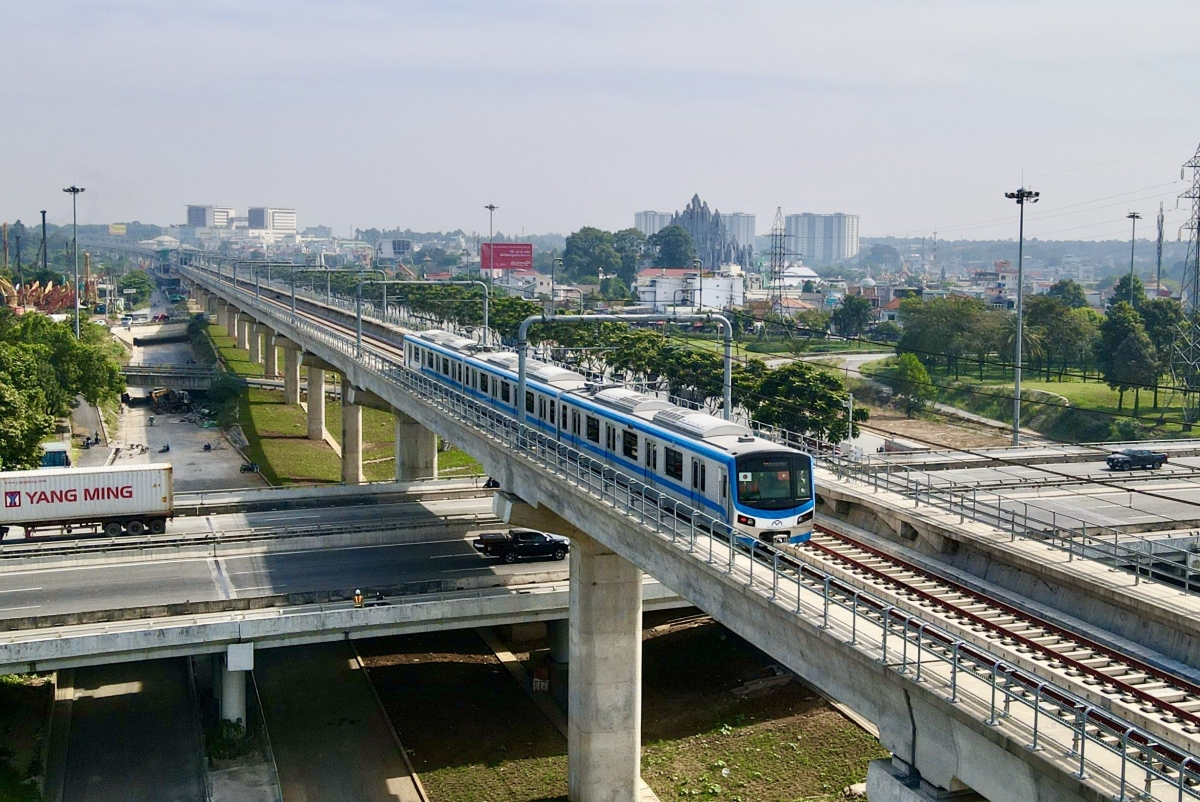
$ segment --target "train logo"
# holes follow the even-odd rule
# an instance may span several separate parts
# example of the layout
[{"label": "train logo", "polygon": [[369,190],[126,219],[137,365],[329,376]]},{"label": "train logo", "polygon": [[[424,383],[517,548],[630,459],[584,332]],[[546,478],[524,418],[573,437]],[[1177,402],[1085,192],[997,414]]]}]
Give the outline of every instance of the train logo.
[{"label": "train logo", "polygon": [[15,508],[21,506],[21,495],[19,491],[5,491],[4,504],[5,508]]},{"label": "train logo", "polygon": [[773,527],[777,527],[782,526],[782,521],[780,520],[776,520],[771,523],[772,528]]}]

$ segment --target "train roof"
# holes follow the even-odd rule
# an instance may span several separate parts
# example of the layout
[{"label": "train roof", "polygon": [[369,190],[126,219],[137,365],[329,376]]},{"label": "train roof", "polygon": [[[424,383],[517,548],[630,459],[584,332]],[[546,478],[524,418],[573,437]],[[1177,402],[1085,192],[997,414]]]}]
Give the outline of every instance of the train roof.
[{"label": "train roof", "polygon": [[439,330],[427,330],[414,334],[418,338],[459,351],[467,351],[478,345],[475,341],[450,332]]}]

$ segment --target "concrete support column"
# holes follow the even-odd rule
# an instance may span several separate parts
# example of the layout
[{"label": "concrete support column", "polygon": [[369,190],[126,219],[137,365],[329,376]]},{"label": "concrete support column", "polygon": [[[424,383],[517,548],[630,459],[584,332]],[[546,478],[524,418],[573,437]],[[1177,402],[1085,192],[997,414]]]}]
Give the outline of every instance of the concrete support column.
[{"label": "concrete support column", "polygon": [[275,377],[279,375],[278,360],[278,350],[275,331],[268,327],[261,327],[263,331],[264,376],[269,377]]},{"label": "concrete support column", "polygon": [[236,339],[238,335],[238,329],[240,314],[236,307],[230,305],[227,310],[226,326],[227,336]]},{"label": "concrete support column", "polygon": [[568,771],[569,799],[573,802],[633,802],[639,798],[642,640],[642,572],[631,563],[583,535],[572,541],[570,556],[570,657],[568,738]]},{"label": "concrete support column", "polygon": [[237,339],[236,346],[240,349],[245,350],[249,350],[250,344],[250,329],[253,324],[252,319],[244,313],[240,313],[239,316],[236,335]]},{"label": "concrete support column", "polygon": [[258,364],[262,362],[262,354],[261,349],[262,337],[261,328],[257,323],[249,325],[248,329],[249,347],[249,359],[251,363]]},{"label": "concrete support column", "polygon": [[412,481],[429,478],[437,478],[437,438],[436,434],[399,410],[395,410],[395,463],[396,481]]},{"label": "concrete support column", "polygon": [[[950,794],[929,784],[921,779],[920,775],[897,759],[881,759],[872,761],[869,765],[866,785],[867,797],[870,802],[932,802],[947,798]],[[954,792],[952,796],[955,801],[969,802],[982,801],[983,797],[968,789]]]},{"label": "concrete support column", "polygon": [[307,371],[307,433],[308,439],[316,441],[323,441],[325,433],[325,370],[308,366]]},{"label": "concrete support column", "polygon": [[297,348],[284,348],[284,403],[290,405],[298,405],[300,401],[300,375],[301,353]]},{"label": "concrete support column", "polygon": [[350,403],[347,400],[350,395],[350,384],[343,378],[342,387],[341,412],[342,424],[342,483],[347,484],[363,484],[365,480],[362,459],[362,406]]},{"label": "concrete support column", "polygon": [[221,676],[221,719],[240,722],[245,726],[248,721],[246,711],[246,672],[253,669],[253,643],[230,644],[224,657],[224,670]]},{"label": "concrete support column", "polygon": [[219,298],[215,298],[215,309],[217,316],[217,321],[218,325],[228,327],[229,309],[227,302]]}]

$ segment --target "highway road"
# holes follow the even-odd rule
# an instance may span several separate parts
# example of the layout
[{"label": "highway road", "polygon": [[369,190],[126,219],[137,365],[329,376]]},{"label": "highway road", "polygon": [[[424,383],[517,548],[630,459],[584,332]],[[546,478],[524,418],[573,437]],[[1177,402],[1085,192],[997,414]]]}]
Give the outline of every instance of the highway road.
[{"label": "highway road", "polygon": [[[188,558],[24,570],[16,569],[0,573],[0,619],[198,601],[204,601],[329,590],[351,591],[356,587],[388,586],[413,581],[456,579],[473,576],[514,575],[567,567],[565,562],[528,561],[509,566],[475,554],[468,539],[455,535],[431,535],[416,542],[389,545],[283,551],[214,558]],[[418,504],[312,510],[211,517],[215,519],[247,519],[264,526],[273,521],[279,526],[298,521],[337,524],[380,517],[381,510],[388,509],[388,524],[433,522],[437,511],[490,510],[490,499],[469,499]],[[188,519],[190,524],[205,526],[205,518]]]}]

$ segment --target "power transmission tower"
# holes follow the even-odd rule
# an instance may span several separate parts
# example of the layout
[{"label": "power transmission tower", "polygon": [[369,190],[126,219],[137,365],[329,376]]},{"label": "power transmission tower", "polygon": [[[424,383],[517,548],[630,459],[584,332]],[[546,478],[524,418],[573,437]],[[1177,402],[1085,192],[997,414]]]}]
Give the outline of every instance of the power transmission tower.
[{"label": "power transmission tower", "polygon": [[1193,186],[1178,197],[1192,201],[1191,216],[1180,228],[1180,235],[1185,230],[1189,230],[1189,245],[1181,282],[1181,298],[1185,315],[1177,336],[1173,352],[1172,369],[1174,383],[1183,392],[1183,418],[1185,431],[1190,431],[1191,425],[1197,421],[1200,410],[1200,146],[1194,156],[1182,167],[1181,179],[1188,168],[1193,171]]},{"label": "power transmission tower", "polygon": [[1161,288],[1162,253],[1164,233],[1164,219],[1163,203],[1160,201],[1160,209],[1157,218],[1157,239],[1156,262],[1156,283],[1155,298],[1160,295],[1159,289]]},{"label": "power transmission tower", "polygon": [[786,232],[781,207],[778,206],[771,231],[770,276],[772,292],[773,311],[783,314],[783,282],[786,263]]}]

